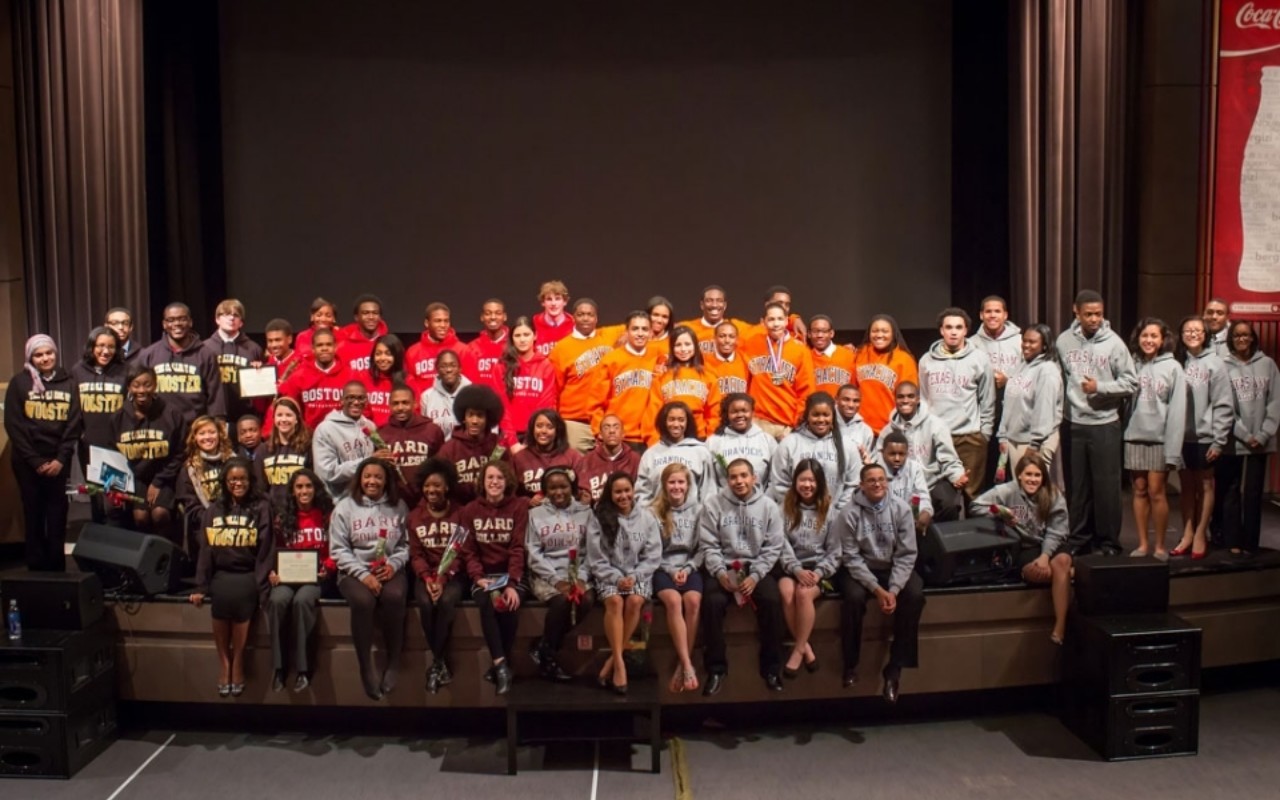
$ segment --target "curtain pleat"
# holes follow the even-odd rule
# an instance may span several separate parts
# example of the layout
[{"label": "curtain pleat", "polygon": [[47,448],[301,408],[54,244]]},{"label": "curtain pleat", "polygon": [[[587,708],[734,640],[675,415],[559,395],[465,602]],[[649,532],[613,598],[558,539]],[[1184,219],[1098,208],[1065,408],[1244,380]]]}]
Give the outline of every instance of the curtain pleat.
[{"label": "curtain pleat", "polygon": [[149,329],[144,155],[141,0],[16,0],[14,4],[21,197],[30,330],[52,334],[66,353],[78,353],[89,329],[101,322],[105,310],[114,304],[132,307],[140,336]]}]

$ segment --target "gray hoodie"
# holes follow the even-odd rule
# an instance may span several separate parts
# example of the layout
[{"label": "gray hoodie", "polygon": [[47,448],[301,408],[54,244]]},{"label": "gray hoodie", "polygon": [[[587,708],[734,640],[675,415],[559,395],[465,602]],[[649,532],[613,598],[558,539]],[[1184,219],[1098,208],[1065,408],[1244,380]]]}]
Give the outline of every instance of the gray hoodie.
[{"label": "gray hoodie", "polygon": [[1163,443],[1166,464],[1176,467],[1180,462],[1186,424],[1187,395],[1183,370],[1171,353],[1160,353],[1153,359],[1139,362],[1137,369],[1138,381],[1137,390],[1131,399],[1129,419],[1125,427],[1124,441],[1142,443]]},{"label": "gray hoodie", "polygon": [[895,473],[884,457],[882,452],[876,452],[875,462],[884,468],[889,479],[889,493],[910,505],[913,497],[918,498],[919,512],[932,514],[934,510],[924,469],[919,461],[909,455],[903,463],[902,467]]},{"label": "gray hoodie", "polygon": [[1228,320],[1224,328],[1216,333],[1210,335],[1208,344],[1219,357],[1225,360],[1230,353],[1230,343],[1229,338],[1232,321]]},{"label": "gray hoodie", "polygon": [[383,554],[397,572],[403,570],[409,559],[410,551],[405,527],[406,509],[404,503],[399,501],[393,506],[387,502],[387,495],[374,501],[362,495],[358,497],[343,497],[333,510],[329,524],[329,553],[341,573],[360,580],[371,572],[370,566],[378,556],[377,552],[382,533],[386,532]]},{"label": "gray hoodie", "polygon": [[[1058,336],[1056,345],[1063,370],[1066,400],[1066,418],[1074,424],[1101,425],[1118,421],[1122,401],[1136,390],[1137,378],[1132,358],[1125,343],[1111,328],[1106,319],[1092,338],[1085,338],[1078,320]],[[1093,377],[1097,381],[1096,394],[1086,395],[1082,387],[1083,379]]]},{"label": "gray hoodie", "polygon": [[727,486],[726,466],[736,459],[742,458],[751,462],[759,487],[764,488],[767,484],[770,464],[777,447],[777,440],[765,432],[753,422],[747,432],[739,433],[727,427],[723,431],[708,437],[706,444],[713,456],[717,485],[722,488]]},{"label": "gray hoodie", "polygon": [[847,421],[838,413],[836,414],[838,430],[843,439],[846,453],[853,455],[857,463],[861,464],[861,452],[859,448],[865,449],[870,456],[874,457],[875,433],[865,421],[860,413],[856,413],[852,419]]},{"label": "gray hoodie", "polygon": [[929,402],[934,414],[947,425],[953,436],[975,433],[980,433],[990,439],[994,428],[996,391],[991,362],[986,352],[976,347],[967,339],[956,353],[949,353],[939,339],[918,362],[920,398]]},{"label": "gray hoodie", "polygon": [[1000,333],[993,337],[987,332],[986,327],[980,325],[977,331],[970,340],[979,349],[985,352],[989,357],[993,372],[1000,372],[1008,376],[1018,369],[1024,361],[1021,350],[1021,329],[1012,322],[1007,321]]},{"label": "gray hoodie", "polygon": [[889,424],[882,432],[876,443],[876,452],[882,451],[884,438],[889,430],[899,430],[907,437],[909,445],[909,456],[916,459],[924,469],[927,484],[931,490],[941,477],[953,482],[965,474],[964,466],[956,453],[950,432],[944,423],[933,416],[925,402],[921,401],[916,412],[910,420],[904,420],[896,409],[891,415]]},{"label": "gray hoodie", "polygon": [[[1235,416],[1233,433],[1235,455],[1245,455],[1264,452],[1269,453],[1276,452],[1275,434],[1280,423],[1280,387],[1276,382],[1280,378],[1274,361],[1258,351],[1247,362],[1243,362],[1234,354],[1229,355],[1225,360],[1233,393]],[[1255,451],[1249,449],[1246,443],[1252,436],[1264,445],[1261,450]]]},{"label": "gray hoodie", "polygon": [[661,564],[662,546],[659,522],[650,509],[636,504],[629,515],[619,517],[619,530],[612,548],[606,543],[599,521],[595,519],[588,530],[588,563],[595,584],[602,589],[616,587],[617,583],[628,576],[637,579],[633,593],[646,596],[650,594],[651,577]]},{"label": "gray hoodie", "polygon": [[764,495],[757,487],[746,501],[736,497],[730,489],[726,488],[704,502],[698,525],[701,550],[704,554],[707,571],[716,579],[728,572],[733,561],[743,562],[743,566],[757,582],[769,573],[782,554],[784,537],[781,513],[776,503]]},{"label": "gray hoodie", "polygon": [[1011,372],[1005,385],[1003,414],[1000,422],[998,438],[1001,442],[1011,442],[1021,445],[1030,445],[1037,449],[1060,427],[1063,414],[1063,382],[1060,365],[1041,354]]},{"label": "gray hoodie", "polygon": [[326,485],[332,497],[341,497],[346,493],[360,462],[374,454],[375,448],[367,432],[377,430],[370,419],[362,417],[353,420],[340,409],[335,409],[328,414],[316,428],[312,444],[313,463],[317,475]]},{"label": "gray hoodie", "polygon": [[[669,536],[662,538],[662,555],[660,568],[671,576],[683,570],[696,571],[701,568],[704,561],[704,555],[699,545],[698,521],[701,510],[700,505],[687,500],[684,504],[670,510],[672,529]],[[662,521],[659,517],[660,529]],[[654,509],[655,517],[658,512]]]},{"label": "gray hoodie", "polygon": [[1054,556],[1067,539],[1069,528],[1067,505],[1062,493],[1056,492],[1047,521],[1041,521],[1038,516],[1038,507],[1035,501],[1023,492],[1016,479],[993,487],[980,495],[970,505],[970,514],[978,516],[992,516],[990,507],[994,504],[1009,508],[1014,518],[1012,527],[1025,545],[1038,546],[1042,555]]},{"label": "gray hoodie", "polygon": [[907,503],[889,494],[878,504],[873,505],[864,493],[858,491],[849,506],[837,516],[832,525],[833,531],[840,542],[841,562],[853,579],[872,592],[880,585],[873,572],[889,570],[888,590],[896,594],[900,592],[912,574],[917,556],[917,536],[911,510]]},{"label": "gray hoodie", "polygon": [[687,502],[697,503],[700,497],[714,491],[717,485],[715,479],[714,458],[705,444],[693,438],[687,438],[673,444],[662,441],[648,448],[642,456],[639,464],[635,489],[636,504],[647,506],[657,495],[661,487],[661,474],[667,465],[677,462],[686,465],[692,474],[692,481]]},{"label": "gray hoodie", "polygon": [[459,376],[459,382],[453,392],[446,390],[440,381],[436,380],[430,388],[422,392],[420,396],[420,413],[440,427],[444,435],[446,441],[451,438],[452,432],[458,423],[453,412],[453,406],[457,393],[472,383],[466,376]]},{"label": "gray hoodie", "polygon": [[1230,440],[1234,419],[1233,399],[1230,380],[1225,363],[1211,348],[1205,347],[1198,356],[1188,352],[1183,367],[1188,397],[1186,420],[1185,441],[1212,445],[1220,452],[1225,453]]},{"label": "gray hoodie", "polygon": [[570,551],[576,550],[580,581],[586,581],[589,577],[587,550],[587,539],[589,527],[595,524],[595,518],[591,508],[574,499],[566,509],[557,508],[548,500],[530,509],[525,542],[526,557],[529,570],[534,576],[552,584],[569,579]]},{"label": "gray hoodie", "polygon": [[[783,550],[780,557],[781,569],[790,576],[803,569],[813,570],[822,578],[828,578],[835,574],[840,562],[840,540],[833,531],[831,523],[835,515],[834,507],[829,510],[821,525],[818,524],[818,510],[815,506],[801,505],[799,526],[784,530]],[[784,519],[784,529],[789,524]]]},{"label": "gray hoodie", "polygon": [[819,438],[805,424],[782,439],[774,456],[770,469],[768,495],[779,504],[793,484],[795,467],[802,459],[811,458],[816,460],[822,465],[828,489],[833,499],[834,510],[839,510],[847,504],[857,482],[862,459],[858,453],[842,452],[843,442],[838,430]]}]

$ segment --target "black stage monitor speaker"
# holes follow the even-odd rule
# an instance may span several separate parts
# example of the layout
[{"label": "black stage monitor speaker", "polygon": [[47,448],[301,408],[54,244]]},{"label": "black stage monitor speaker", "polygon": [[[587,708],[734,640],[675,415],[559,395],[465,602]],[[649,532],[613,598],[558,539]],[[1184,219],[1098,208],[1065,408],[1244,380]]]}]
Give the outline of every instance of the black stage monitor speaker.
[{"label": "black stage monitor speaker", "polygon": [[1006,579],[1016,568],[1020,540],[1004,533],[1003,526],[992,518],[981,517],[972,519],[947,522],[930,525],[920,546],[917,569],[927,586],[938,586],[994,582]]},{"label": "black stage monitor speaker", "polygon": [[103,617],[103,586],[98,576],[92,573],[30,572],[24,569],[0,573],[0,600],[6,610],[10,600],[18,600],[24,627],[31,629],[72,630],[83,630]]},{"label": "black stage monitor speaker", "polygon": [[1129,614],[1162,614],[1168,611],[1169,586],[1170,574],[1168,564],[1150,556],[1138,558],[1095,555],[1081,556],[1075,560],[1074,593],[1077,610],[1086,616]]},{"label": "black stage monitor speaker", "polygon": [[84,528],[73,550],[72,556],[81,570],[96,573],[101,579],[104,587],[149,595],[174,591],[179,588],[186,560],[185,554],[166,538],[98,524],[90,524]]}]

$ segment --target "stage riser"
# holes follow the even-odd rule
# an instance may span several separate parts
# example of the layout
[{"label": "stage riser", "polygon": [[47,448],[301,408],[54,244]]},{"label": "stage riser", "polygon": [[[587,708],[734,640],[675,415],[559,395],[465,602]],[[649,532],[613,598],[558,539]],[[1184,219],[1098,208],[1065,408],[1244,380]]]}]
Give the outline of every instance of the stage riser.
[{"label": "stage riser", "polygon": [[[249,651],[248,688],[239,700],[222,700],[215,693],[218,671],[207,608],[197,609],[188,604],[156,602],[130,606],[112,604],[107,613],[119,631],[120,698],[143,701],[282,704],[306,706],[500,707],[492,686],[480,678],[489,664],[475,608],[460,609],[454,630],[453,654],[454,684],[435,696],[426,695],[423,683],[427,654],[416,611],[409,611],[399,689],[375,705],[360,691],[346,607],[322,607],[316,633],[316,677],[308,693],[270,692],[271,657],[265,619],[256,621]],[[903,690],[910,693],[945,692],[1041,685],[1057,682],[1058,648],[1048,641],[1052,610],[1048,591],[1040,588],[929,595],[921,626],[920,669],[904,672]],[[1171,610],[1203,629],[1203,666],[1213,667],[1280,659],[1280,582],[1275,569],[1255,572],[1180,578],[1171,585]],[[781,695],[765,695],[758,673],[754,620],[748,612],[731,611],[727,619],[730,672],[723,692],[711,700],[696,694],[663,694],[663,703],[750,702],[851,697],[877,694],[892,627],[873,606],[867,613],[859,685],[847,691],[840,687],[839,602],[826,600],[819,605],[813,645],[822,667],[817,674],[802,673]],[[534,667],[527,654],[529,643],[541,633],[543,610],[531,608],[522,611],[514,664],[517,675],[533,680]],[[661,609],[656,609],[649,649],[664,686],[675,663]],[[566,669],[590,677],[601,663],[597,652],[580,652],[571,636],[561,656]],[[605,646],[600,608],[581,626],[597,650]],[[701,673],[700,651],[693,658]]]}]

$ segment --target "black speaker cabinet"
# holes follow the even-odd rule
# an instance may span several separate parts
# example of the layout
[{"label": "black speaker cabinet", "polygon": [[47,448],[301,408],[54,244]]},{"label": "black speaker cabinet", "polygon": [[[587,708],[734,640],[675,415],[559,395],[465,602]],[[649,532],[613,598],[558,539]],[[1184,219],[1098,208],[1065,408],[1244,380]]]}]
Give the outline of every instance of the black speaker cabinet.
[{"label": "black speaker cabinet", "polygon": [[0,713],[0,777],[69,778],[106,749],[115,738],[117,722],[115,701],[111,699],[72,714]]},{"label": "black speaker cabinet", "polygon": [[7,611],[9,600],[18,600],[24,627],[30,629],[81,630],[91,626],[102,618],[104,612],[102,583],[94,573],[29,572],[25,570],[15,570],[0,574],[0,602]]},{"label": "black speaker cabinet", "polygon": [[6,638],[0,644],[0,714],[15,712],[66,713],[79,710],[95,702],[94,695],[105,676],[112,678],[107,683],[114,689],[115,643],[106,624],[100,623],[85,631],[64,631],[25,629],[21,640],[13,641]]},{"label": "black speaker cabinet", "polygon": [[1197,754],[1198,748],[1199,691],[1183,691],[1132,695],[1101,696],[1096,694],[1077,698],[1070,702],[1064,714],[1064,723],[1083,741],[1109,761]]},{"label": "black speaker cabinet", "polygon": [[1074,593],[1076,606],[1081,613],[1090,616],[1129,614],[1162,614],[1168,610],[1169,585],[1169,565],[1151,556],[1137,558],[1093,555],[1079,557],[1075,561]]},{"label": "black speaker cabinet", "polygon": [[982,517],[946,522],[930,525],[921,544],[916,568],[927,586],[941,586],[957,584],[995,582],[1007,578],[1016,567],[1020,542],[1016,537],[1006,534],[1001,523],[993,518]]},{"label": "black speaker cabinet", "polygon": [[80,571],[97,573],[104,587],[149,595],[175,591],[179,588],[186,561],[186,555],[166,538],[99,524],[90,524],[83,529],[72,553]]}]

